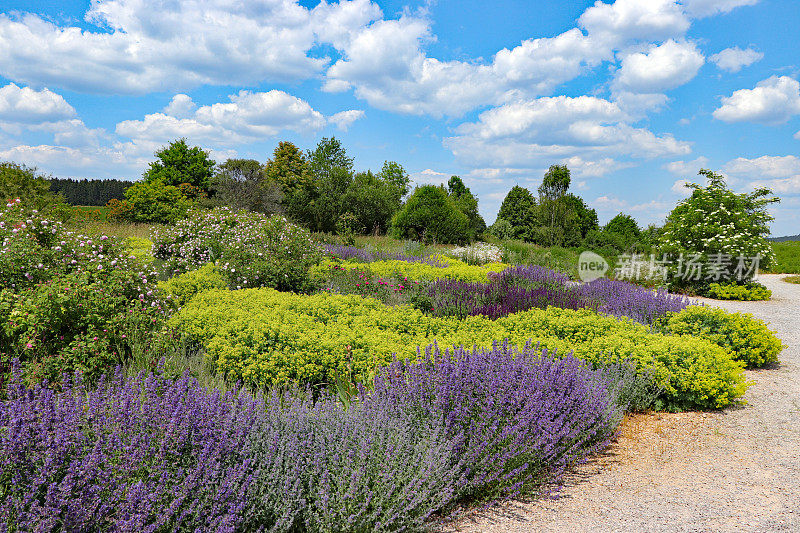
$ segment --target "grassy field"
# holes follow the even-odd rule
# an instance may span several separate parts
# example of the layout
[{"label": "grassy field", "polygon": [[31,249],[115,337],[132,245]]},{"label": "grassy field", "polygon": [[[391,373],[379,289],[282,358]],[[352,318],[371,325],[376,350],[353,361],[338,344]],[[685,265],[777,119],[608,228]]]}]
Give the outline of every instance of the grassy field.
[{"label": "grassy field", "polygon": [[107,208],[103,206],[73,206],[73,217],[69,224],[74,230],[104,234],[121,238],[128,238],[132,237],[140,239],[149,239],[152,230],[158,226],[154,224],[138,224],[126,222],[116,222],[107,218]]},{"label": "grassy field", "polygon": [[775,262],[768,270],[770,273],[800,274],[800,241],[785,241],[783,242],[773,242],[772,246],[776,256]]}]

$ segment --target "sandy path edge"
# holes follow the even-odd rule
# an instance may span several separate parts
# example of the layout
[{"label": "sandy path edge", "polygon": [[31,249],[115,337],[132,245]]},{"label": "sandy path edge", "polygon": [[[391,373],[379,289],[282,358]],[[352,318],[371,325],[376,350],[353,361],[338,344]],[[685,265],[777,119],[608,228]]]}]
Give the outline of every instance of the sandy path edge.
[{"label": "sandy path edge", "polygon": [[780,281],[786,275],[762,275],[759,280],[773,291],[773,298],[766,302],[735,302],[703,301],[734,311],[748,312],[767,322],[788,347],[780,355],[779,367],[746,372],[753,383],[745,397],[748,405],[718,412],[640,415],[629,418],[623,425],[620,437],[606,453],[570,473],[559,499],[510,503],[483,513],[472,512],[441,531],[505,533],[530,532],[695,532],[716,531],[733,532],[800,531],[800,286]]}]

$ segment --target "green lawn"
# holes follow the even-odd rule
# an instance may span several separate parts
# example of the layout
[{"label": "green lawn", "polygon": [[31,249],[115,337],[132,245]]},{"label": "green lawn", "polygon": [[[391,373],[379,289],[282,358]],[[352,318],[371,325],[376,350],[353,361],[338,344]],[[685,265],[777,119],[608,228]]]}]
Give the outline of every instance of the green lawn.
[{"label": "green lawn", "polygon": [[775,262],[768,270],[770,273],[800,274],[800,241],[785,241],[783,242],[773,242],[772,246],[776,256]]}]

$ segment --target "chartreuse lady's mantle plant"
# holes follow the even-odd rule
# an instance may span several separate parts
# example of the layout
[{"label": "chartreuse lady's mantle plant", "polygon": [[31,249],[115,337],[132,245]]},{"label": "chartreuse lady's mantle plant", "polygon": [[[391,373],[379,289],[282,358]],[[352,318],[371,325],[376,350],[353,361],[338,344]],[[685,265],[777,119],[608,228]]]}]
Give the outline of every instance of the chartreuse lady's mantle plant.
[{"label": "chartreuse lady's mantle plant", "polygon": [[207,211],[194,211],[189,217],[165,229],[156,231],[153,237],[154,256],[164,262],[164,267],[170,275],[176,275],[199,268],[208,263],[216,264],[231,288],[269,287],[284,291],[307,292],[312,288],[308,269],[320,261],[322,250],[312,240],[307,230],[288,222],[285,218],[276,215],[270,217],[257,213],[233,210],[225,207]]},{"label": "chartreuse lady's mantle plant", "polygon": [[575,356],[600,368],[629,359],[640,374],[647,375],[662,391],[658,405],[663,408],[718,408],[731,404],[744,394],[746,386],[742,372],[744,364],[733,360],[725,349],[708,340],[685,335],[677,336],[653,333],[649,327],[629,320],[600,315],[588,309],[533,309],[492,320],[484,316],[454,317],[432,317],[406,305],[387,307],[375,299],[331,294],[297,295],[266,289],[248,289],[240,291],[214,290],[199,293],[169,323],[205,349],[207,356],[217,371],[234,381],[242,380],[249,385],[261,387],[292,382],[315,384],[333,383],[340,374],[367,377],[396,358],[415,361],[418,346],[427,346],[435,341],[444,346],[490,347],[496,341],[506,339],[518,348],[531,341],[559,354],[574,352]]}]

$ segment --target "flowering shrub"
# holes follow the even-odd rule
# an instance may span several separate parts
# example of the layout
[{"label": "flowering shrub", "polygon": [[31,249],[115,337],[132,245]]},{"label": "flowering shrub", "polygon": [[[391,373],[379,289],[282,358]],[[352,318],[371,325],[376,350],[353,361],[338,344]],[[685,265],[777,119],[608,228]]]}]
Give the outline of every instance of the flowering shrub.
[{"label": "flowering shrub", "polygon": [[489,350],[442,352],[428,349],[422,365],[396,363],[376,377],[374,387],[346,409],[325,394],[314,404],[302,390],[254,397],[242,391],[208,391],[186,375],[176,381],[151,374],[125,379],[120,372],[94,389],[87,388],[79,374],[67,380],[59,392],[39,386],[27,388],[15,370],[0,409],[0,512],[0,518],[9,530],[126,531],[392,531],[424,529],[432,512],[446,510],[462,497],[507,497],[537,487],[606,445],[622,412],[614,401],[609,378],[570,357],[556,359],[530,348],[517,352],[505,345]]},{"label": "flowering shrub", "polygon": [[752,281],[744,284],[740,284],[735,282],[721,284],[719,283],[710,283],[708,290],[708,297],[723,300],[757,301],[770,300],[772,293],[762,284]]},{"label": "flowering shrub", "polygon": [[451,316],[460,318],[481,315],[494,319],[522,311],[535,308],[545,309],[550,306],[566,309],[577,309],[587,307],[583,298],[576,292],[565,286],[538,284],[532,287],[509,283],[510,276],[502,274],[499,280],[488,283],[472,283],[450,280],[439,280],[431,284],[427,289],[425,298],[417,297],[414,302],[417,308],[434,316]]},{"label": "flowering shrub", "polygon": [[[767,211],[767,206],[778,199],[770,196],[771,190],[762,188],[748,194],[736,194],[727,187],[722,176],[708,170],[701,170],[700,174],[708,178],[708,185],[704,187],[694,184],[690,185],[693,191],[690,197],[678,204],[668,216],[662,233],[660,245],[661,250],[675,260],[675,265],[669,269],[669,284],[674,287],[691,287],[703,294],[711,281],[727,281],[741,277],[745,281],[751,279],[758,272],[736,272],[739,257],[747,258],[760,257],[760,266],[768,267],[775,254],[766,238],[769,234],[769,223],[773,218]],[[677,271],[680,259],[687,261],[692,260],[703,268],[700,277]],[[714,271],[707,268],[714,262]],[[711,272],[716,272],[712,277],[707,277]]]},{"label": "flowering shrub", "polygon": [[596,314],[590,310],[533,309],[492,320],[482,316],[472,316],[462,320],[452,317],[429,317],[409,306],[388,307],[373,299],[330,294],[296,295],[265,289],[250,289],[236,292],[213,290],[198,294],[171,319],[171,324],[195,341],[205,346],[207,355],[218,371],[233,379],[260,386],[296,381],[311,383],[332,383],[337,375],[350,373],[364,377],[397,358],[410,361],[417,357],[416,347],[432,344],[489,347],[497,340],[507,339],[513,345],[524,346],[527,341],[540,342],[542,348],[564,354],[573,349],[576,356],[600,367],[626,360],[632,361],[639,373],[646,374],[662,389],[661,406],[672,408],[701,407],[717,408],[730,404],[743,394],[745,389],[741,363],[734,362],[724,349],[706,340],[687,336],[668,336],[651,332],[648,327],[634,322]]},{"label": "flowering shrub", "polygon": [[124,243],[104,235],[90,236],[68,231],[59,223],[34,213],[20,218],[23,207],[20,202],[11,202],[0,213],[0,281],[4,287],[0,293],[0,357],[6,366],[12,357],[19,357],[30,378],[58,379],[62,372],[81,368],[93,378],[125,359],[131,349],[124,330],[127,323],[138,320],[155,332],[165,319],[164,305],[155,286],[156,273],[145,268],[131,257]]},{"label": "flowering shrub", "polygon": [[658,326],[668,333],[680,335],[693,335],[708,339],[727,350],[734,359],[746,363],[748,368],[755,368],[777,362],[779,353],[784,347],[781,341],[767,326],[763,321],[753,318],[751,314],[731,313],[719,308],[700,306],[691,306],[678,313],[671,313],[659,321]]},{"label": "flowering shrub", "polygon": [[200,267],[210,262],[216,264],[232,288],[270,287],[285,291],[305,292],[310,289],[309,268],[320,260],[320,251],[306,230],[290,223],[281,216],[268,217],[263,214],[219,208],[211,211],[195,211],[190,217],[154,234],[154,256],[164,261],[165,268],[174,276]]},{"label": "flowering shrub", "polygon": [[495,262],[496,263],[502,262],[503,258],[502,250],[498,247],[491,244],[481,242],[477,242],[465,247],[456,247],[449,251],[449,254],[469,264],[482,264]]},{"label": "flowering shrub", "polygon": [[373,277],[370,272],[345,268],[339,265],[332,265],[329,273],[325,275],[321,285],[320,291],[336,294],[354,294],[364,297],[375,298],[385,304],[390,305],[401,303],[407,303],[409,299],[419,292],[421,288],[419,282],[409,280],[405,278],[387,278]]}]

